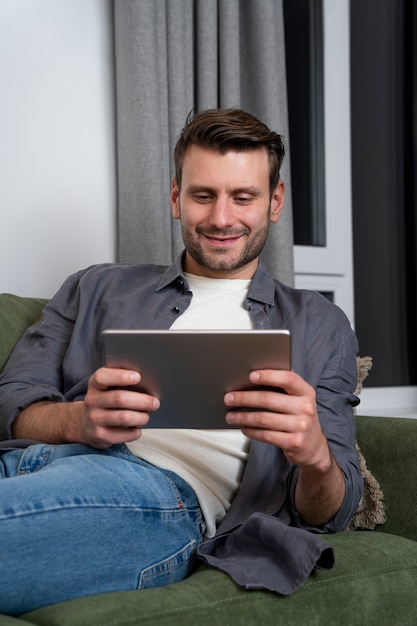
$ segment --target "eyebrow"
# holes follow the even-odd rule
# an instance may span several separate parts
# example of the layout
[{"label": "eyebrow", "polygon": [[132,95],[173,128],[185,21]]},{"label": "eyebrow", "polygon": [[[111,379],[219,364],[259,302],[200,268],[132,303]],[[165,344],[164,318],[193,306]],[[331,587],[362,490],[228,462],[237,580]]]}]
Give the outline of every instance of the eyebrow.
[{"label": "eyebrow", "polygon": [[[253,186],[244,186],[231,189],[230,191],[231,195],[246,194],[256,197],[260,195],[262,191],[258,188]],[[217,192],[215,188],[209,186],[199,185],[191,185],[187,187],[187,192],[191,194],[201,192],[203,191],[215,195]]]}]

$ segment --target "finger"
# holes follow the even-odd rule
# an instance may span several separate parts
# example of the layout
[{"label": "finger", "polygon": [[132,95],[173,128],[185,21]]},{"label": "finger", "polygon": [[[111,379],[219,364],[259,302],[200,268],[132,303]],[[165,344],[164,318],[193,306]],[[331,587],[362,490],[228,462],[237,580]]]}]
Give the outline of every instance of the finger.
[{"label": "finger", "polygon": [[236,426],[240,425],[242,433],[249,438],[274,445],[282,449],[289,459],[299,458],[300,454],[304,455],[304,451],[308,442],[308,426],[306,421],[300,421],[292,419],[287,416],[277,416],[276,414],[254,413],[243,413],[227,414],[226,417],[227,422]]},{"label": "finger", "polygon": [[90,379],[89,383],[97,389],[100,390],[104,390],[110,387],[118,387],[131,386],[139,383],[141,379],[140,373],[132,370],[111,368],[103,367],[95,372]]},{"label": "finger", "polygon": [[107,428],[101,427],[103,428],[98,428],[88,434],[87,435],[89,444],[97,448],[104,449],[109,447],[114,444],[124,443],[136,440],[140,438],[142,434],[142,428]]},{"label": "finger", "polygon": [[293,414],[297,411],[296,400],[292,397],[275,389],[261,390],[239,391],[230,392],[225,395],[224,400],[225,404],[230,408],[240,409],[243,407],[250,409],[256,409],[286,414],[286,413]]},{"label": "finger", "polygon": [[98,420],[99,428],[115,430],[120,429],[124,430],[129,429],[140,429],[148,424],[150,419],[150,414],[145,412],[132,411],[126,410],[114,411],[107,411],[103,412],[102,419]]},{"label": "finger", "polygon": [[114,388],[98,393],[94,399],[94,403],[98,407],[110,409],[123,409],[142,412],[151,412],[157,410],[160,405],[159,399],[152,395],[136,391],[132,391],[122,388]]},{"label": "finger", "polygon": [[97,446],[97,443],[114,443],[122,441],[130,441],[139,438],[142,432],[142,428],[148,424],[150,417],[149,413],[142,413],[127,411],[105,411],[95,410],[91,416],[84,422],[82,429],[85,436],[83,440],[87,441],[91,445],[91,441],[95,442],[93,445]]},{"label": "finger", "polygon": [[251,439],[252,439],[273,445],[280,448],[285,452],[292,446],[293,438],[293,434],[280,431],[265,429],[260,429],[245,427],[241,429],[244,435]]},{"label": "finger", "polygon": [[305,381],[295,372],[291,370],[256,370],[250,373],[250,379],[253,384],[263,386],[278,388],[284,390],[288,395],[300,396],[306,394],[310,388],[310,385]]},{"label": "finger", "polygon": [[244,429],[267,430],[284,433],[294,433],[299,429],[296,420],[287,414],[278,414],[274,412],[264,411],[246,411],[229,411],[226,415],[226,421],[231,425],[238,426]]}]

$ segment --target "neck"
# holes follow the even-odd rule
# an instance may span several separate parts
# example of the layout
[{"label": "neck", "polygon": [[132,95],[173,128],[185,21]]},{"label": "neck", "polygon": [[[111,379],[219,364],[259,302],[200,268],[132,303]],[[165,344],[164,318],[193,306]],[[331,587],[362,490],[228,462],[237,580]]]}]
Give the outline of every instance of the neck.
[{"label": "neck", "polygon": [[221,269],[209,268],[201,265],[192,258],[187,251],[184,264],[184,271],[190,274],[209,278],[224,279],[241,279],[245,280],[252,279],[256,271],[259,264],[259,257],[248,263],[242,267],[230,269]]}]

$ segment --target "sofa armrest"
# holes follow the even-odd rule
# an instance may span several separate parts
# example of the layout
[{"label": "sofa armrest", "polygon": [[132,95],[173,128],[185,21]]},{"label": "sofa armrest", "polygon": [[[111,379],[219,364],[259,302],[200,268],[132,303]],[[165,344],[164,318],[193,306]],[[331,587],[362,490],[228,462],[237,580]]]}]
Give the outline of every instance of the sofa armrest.
[{"label": "sofa armrest", "polygon": [[47,302],[47,299],[21,297],[11,294],[0,294],[0,328],[1,332],[0,353],[0,373],[15,345],[27,328],[36,322],[40,319],[43,308]]},{"label": "sofa armrest", "polygon": [[357,440],[368,467],[378,481],[383,492],[387,518],[385,523],[377,527],[376,530],[399,535],[417,540],[417,419],[364,416],[356,416]]}]

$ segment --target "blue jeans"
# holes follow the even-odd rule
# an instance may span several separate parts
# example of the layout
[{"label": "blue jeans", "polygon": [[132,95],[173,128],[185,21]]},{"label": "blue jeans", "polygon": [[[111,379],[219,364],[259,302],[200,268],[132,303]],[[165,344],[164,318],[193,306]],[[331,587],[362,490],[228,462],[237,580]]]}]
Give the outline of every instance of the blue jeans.
[{"label": "blue jeans", "polygon": [[80,444],[53,446],[40,444],[21,450],[10,451],[0,455],[0,561],[0,613],[15,615],[64,600],[100,593],[160,586],[184,579],[191,572],[197,547],[204,533],[204,523],[196,495],[189,485],[174,473],[160,469],[137,458],[123,445],[102,451]]}]

